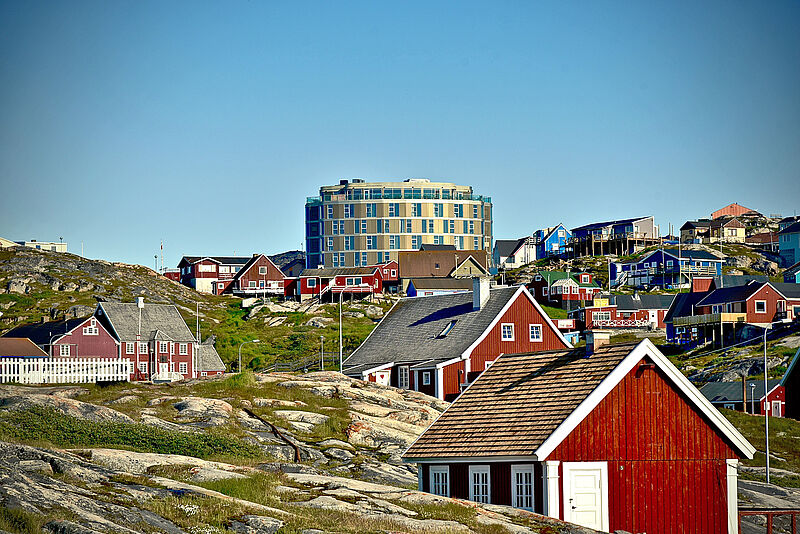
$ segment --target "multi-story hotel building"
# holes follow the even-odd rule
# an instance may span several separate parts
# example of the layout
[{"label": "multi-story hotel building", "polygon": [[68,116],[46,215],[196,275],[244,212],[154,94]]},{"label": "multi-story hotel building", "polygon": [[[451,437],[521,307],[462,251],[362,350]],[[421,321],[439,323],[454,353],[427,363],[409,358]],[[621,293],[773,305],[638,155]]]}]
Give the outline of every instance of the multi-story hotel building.
[{"label": "multi-story hotel building", "polygon": [[321,187],[319,196],[307,198],[305,209],[307,268],[365,266],[396,259],[399,251],[419,250],[422,244],[454,245],[458,250],[484,250],[491,255],[492,243],[492,211],[491,198],[473,194],[472,187],[443,182],[432,182],[427,179],[410,179],[400,182],[367,182],[359,179],[341,180],[338,185]]}]

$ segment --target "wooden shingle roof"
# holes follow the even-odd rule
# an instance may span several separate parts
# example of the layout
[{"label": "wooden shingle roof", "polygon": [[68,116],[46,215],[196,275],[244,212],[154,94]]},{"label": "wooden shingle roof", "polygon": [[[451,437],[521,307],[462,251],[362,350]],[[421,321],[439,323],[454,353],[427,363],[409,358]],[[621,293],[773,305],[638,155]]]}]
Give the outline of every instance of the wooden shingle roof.
[{"label": "wooden shingle roof", "polygon": [[533,456],[536,450],[599,384],[634,348],[635,343],[602,347],[590,358],[586,358],[584,348],[521,354],[506,354],[497,359],[404,454],[405,458],[425,458]]}]

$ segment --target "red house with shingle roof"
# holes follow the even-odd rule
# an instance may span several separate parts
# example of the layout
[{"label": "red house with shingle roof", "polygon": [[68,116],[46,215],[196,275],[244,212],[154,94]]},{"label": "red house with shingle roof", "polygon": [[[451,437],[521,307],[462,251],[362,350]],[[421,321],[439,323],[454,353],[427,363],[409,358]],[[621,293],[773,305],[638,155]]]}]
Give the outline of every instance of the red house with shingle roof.
[{"label": "red house with shingle roof", "polygon": [[601,345],[608,337],[595,333],[586,348],[502,355],[403,453],[403,461],[417,463],[421,491],[487,503],[515,506],[605,532],[689,532],[705,534],[737,533],[737,465],[739,458],[752,458],[756,450],[648,339],[637,344]]}]

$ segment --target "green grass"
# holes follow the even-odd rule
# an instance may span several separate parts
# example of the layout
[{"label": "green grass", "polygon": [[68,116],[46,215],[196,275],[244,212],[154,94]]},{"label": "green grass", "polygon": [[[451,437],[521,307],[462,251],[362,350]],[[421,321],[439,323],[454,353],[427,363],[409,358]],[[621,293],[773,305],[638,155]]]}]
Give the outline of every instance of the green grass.
[{"label": "green grass", "polygon": [[552,319],[566,319],[568,316],[567,311],[560,308],[551,307],[549,306],[541,305],[542,308],[548,316]]},{"label": "green grass", "polygon": [[25,410],[9,411],[0,414],[0,439],[19,442],[40,444],[44,442],[59,447],[101,447],[124,448],[142,452],[151,452],[165,454],[180,454],[202,458],[208,458],[220,455],[247,458],[264,458],[261,449],[253,444],[213,429],[200,433],[187,433],[171,431],[136,423],[92,422],[69,416],[52,409],[36,407]]}]

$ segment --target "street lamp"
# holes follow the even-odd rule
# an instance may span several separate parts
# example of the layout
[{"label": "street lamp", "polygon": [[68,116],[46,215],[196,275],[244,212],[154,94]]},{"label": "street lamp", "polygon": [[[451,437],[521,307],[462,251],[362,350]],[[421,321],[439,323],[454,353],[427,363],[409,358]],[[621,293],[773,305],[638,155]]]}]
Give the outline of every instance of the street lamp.
[{"label": "street lamp", "polygon": [[53,340],[60,337],[67,336],[71,336],[71,332],[67,333],[65,333],[57,334],[51,337],[48,344],[50,348],[50,355],[51,359],[54,358],[54,349]]},{"label": "street lamp", "polygon": [[754,392],[756,385],[756,384],[752,382],[750,383],[751,393],[751,413],[755,415],[754,398]]},{"label": "street lamp", "polygon": [[253,339],[255,340],[246,341],[240,344],[238,354],[238,372],[241,373],[242,371],[242,363],[241,352],[243,345],[250,343],[258,343],[261,341],[258,339]]},{"label": "street lamp", "polygon": [[320,371],[324,371],[324,336],[321,335],[320,338],[321,347],[320,350]]},{"label": "street lamp", "polygon": [[767,378],[768,373],[767,362],[767,333],[773,324],[768,324],[764,329],[764,383],[765,403],[764,407],[765,427],[766,460],[766,482],[770,484],[769,463],[769,418],[768,414],[769,406]]}]

